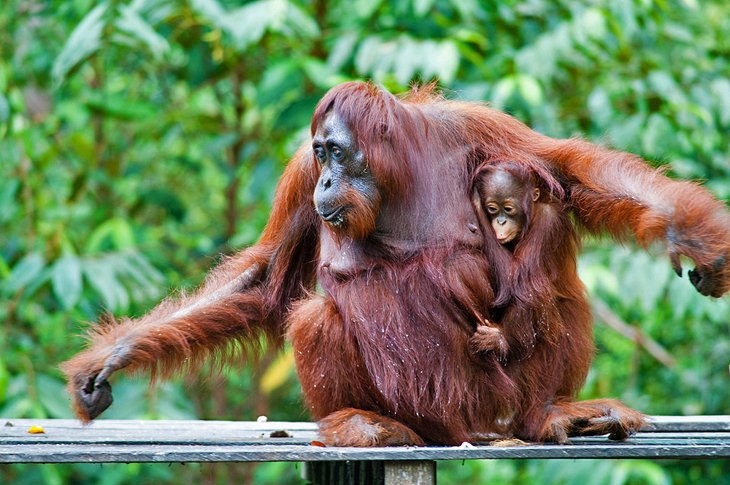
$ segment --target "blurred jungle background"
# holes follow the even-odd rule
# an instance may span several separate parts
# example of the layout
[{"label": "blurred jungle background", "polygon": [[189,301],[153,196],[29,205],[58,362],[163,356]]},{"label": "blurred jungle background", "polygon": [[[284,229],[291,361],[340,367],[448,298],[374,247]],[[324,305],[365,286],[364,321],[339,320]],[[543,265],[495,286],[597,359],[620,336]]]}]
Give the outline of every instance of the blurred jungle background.
[{"label": "blurred jungle background", "polygon": [[[72,417],[57,364],[83,347],[82,330],[106,311],[119,315],[141,315],[174,288],[194,288],[222,255],[255,242],[266,221],[275,184],[289,156],[306,138],[315,101],[333,84],[352,79],[372,79],[399,93],[412,83],[437,80],[448,97],[486,101],[509,112],[541,132],[557,137],[580,136],[643,156],[655,166],[666,166],[671,176],[703,181],[720,199],[730,200],[730,3],[725,0],[401,0],[263,0],[248,2],[229,0],[5,0],[0,5],[0,416],[4,418],[67,418]],[[582,396],[618,397],[649,414],[729,414],[730,301],[702,298],[686,280],[675,277],[659,246],[647,252],[605,240],[587,240],[579,267],[595,304],[597,357]],[[307,420],[290,354],[268,352],[257,367],[234,369],[213,379],[190,376],[148,391],[146,379],[114,378],[115,403],[105,418],[252,420],[263,414],[274,420]],[[730,463],[715,461],[470,461],[438,463],[441,483],[577,483],[612,484],[717,483],[730,475]],[[300,483],[297,465],[279,463],[255,465],[17,465],[0,467],[2,483]]]}]

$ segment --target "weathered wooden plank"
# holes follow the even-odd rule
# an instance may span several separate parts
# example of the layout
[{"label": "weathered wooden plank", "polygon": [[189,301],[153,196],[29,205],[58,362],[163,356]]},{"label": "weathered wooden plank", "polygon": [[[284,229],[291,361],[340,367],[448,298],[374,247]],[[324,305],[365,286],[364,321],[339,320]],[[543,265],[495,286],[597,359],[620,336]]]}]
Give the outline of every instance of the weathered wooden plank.
[{"label": "weathered wooden plank", "polygon": [[[76,420],[5,419],[0,421],[0,443],[15,443],[19,440],[33,440],[44,442],[104,443],[125,442],[172,443],[203,443],[215,442],[252,443],[270,436],[272,432],[286,431],[290,438],[276,438],[288,442],[308,442],[316,438],[316,423],[296,422],[269,422],[199,421],[170,420],[164,421],[99,420],[85,426]],[[42,434],[28,435],[28,429],[32,426],[40,426],[46,431]]]},{"label": "weathered wooden plank", "polygon": [[703,416],[649,416],[649,424],[642,429],[643,432],[659,432],[682,431],[694,432],[695,431],[730,431],[730,415],[707,415]]},{"label": "weathered wooden plank", "polygon": [[[17,428],[29,427],[35,424],[56,429],[81,430],[85,432],[98,432],[103,433],[109,430],[137,433],[141,430],[183,430],[196,431],[201,428],[213,432],[236,432],[248,437],[254,437],[260,433],[283,429],[294,431],[310,431],[315,432],[317,428],[316,423],[306,422],[290,422],[274,421],[262,422],[183,420],[113,420],[99,419],[88,425],[83,425],[76,419],[53,419],[49,420],[27,419],[6,419],[0,418],[0,436]],[[648,432],[689,431],[730,431],[730,415],[706,416],[649,416],[650,423],[641,431]],[[3,429],[3,425],[11,429]]]},{"label": "weathered wooden plank", "polygon": [[645,443],[637,439],[622,443],[575,442],[570,445],[554,445],[550,444],[509,447],[479,446],[467,448],[457,447],[365,448],[324,448],[316,446],[284,444],[205,445],[193,444],[157,444],[153,445],[137,444],[44,444],[0,445],[0,463],[25,462],[36,463],[87,462],[160,462],[281,461],[404,460],[452,460],[475,459],[570,458],[711,458],[730,457],[730,435],[724,440],[677,440],[661,443]]},{"label": "weathered wooden plank", "polygon": [[[287,431],[288,436],[271,435],[272,432],[277,433],[283,430],[266,430],[262,432],[250,433],[240,432],[235,429],[229,430],[190,430],[170,429],[144,430],[90,430],[82,429],[60,430],[51,426],[40,424],[45,432],[38,434],[29,434],[30,427],[19,427],[10,431],[1,429],[0,444],[41,442],[39,443],[86,443],[90,444],[135,443],[148,443],[163,444],[167,443],[214,444],[237,444],[271,442],[296,444],[308,443],[318,437],[315,431]],[[645,441],[653,441],[671,439],[685,440],[690,438],[701,439],[727,439],[730,435],[730,431],[722,432],[696,432],[690,431],[642,432],[635,436]],[[599,443],[609,442],[605,436],[596,437],[574,437],[571,441],[595,441]]]},{"label": "weathered wooden plank", "polygon": [[[176,440],[178,436],[185,437],[201,437],[201,430],[205,431],[202,435],[218,439],[259,438],[267,436],[274,431],[285,430],[295,437],[309,438],[315,435],[317,428],[316,423],[302,422],[248,422],[226,421],[172,420],[98,420],[88,425],[83,425],[77,420],[62,419],[52,420],[22,419],[0,419],[0,439],[10,436],[25,436],[28,428],[35,425],[44,427],[48,433],[76,436],[80,439],[92,440],[96,437],[139,437],[145,439],[154,436],[161,440]],[[641,431],[646,432],[693,432],[730,431],[730,415],[715,416],[650,416],[650,423]]]},{"label": "weathered wooden plank", "polygon": [[[132,445],[136,444],[145,445],[201,445],[205,446],[264,445],[309,445],[316,436],[300,437],[272,438],[267,436],[253,438],[233,436],[203,435],[194,435],[171,433],[164,436],[152,436],[148,434],[80,437],[73,435],[56,435],[51,431],[41,434],[30,435],[25,430],[22,434],[0,437],[0,445],[66,444],[92,445],[108,445],[115,444]],[[671,433],[641,433],[633,437],[628,443],[645,445],[686,444],[722,444],[730,442],[730,432],[724,433],[715,432],[709,433],[675,432]],[[579,444],[587,446],[602,446],[613,443],[604,436],[598,437],[580,437],[572,438],[571,444]]]},{"label": "weathered wooden plank", "polygon": [[11,432],[15,429],[37,425],[58,429],[75,430],[82,430],[86,432],[98,431],[103,432],[110,430],[136,432],[143,430],[191,430],[200,431],[200,429],[209,430],[233,431],[247,433],[252,437],[256,433],[282,429],[286,429],[294,431],[317,431],[317,423],[309,422],[290,422],[276,421],[260,422],[238,421],[172,420],[112,420],[98,419],[86,425],[75,419],[14,419],[0,418],[0,434]]},{"label": "weathered wooden plank", "polygon": [[[0,463],[21,462],[45,463],[62,462],[197,462],[220,461],[356,461],[370,460],[389,461],[412,460],[558,458],[709,458],[730,457],[730,416],[704,416],[700,417],[656,417],[645,430],[623,443],[610,442],[606,437],[574,438],[570,445],[538,444],[505,448],[486,445],[473,447],[323,448],[309,444],[317,436],[315,423],[196,421],[130,421],[100,420],[86,427],[74,420],[0,420]],[[270,438],[270,432],[286,429],[290,437]],[[42,426],[45,434],[28,434],[30,426]],[[350,473],[353,469],[342,466],[342,473]]]}]

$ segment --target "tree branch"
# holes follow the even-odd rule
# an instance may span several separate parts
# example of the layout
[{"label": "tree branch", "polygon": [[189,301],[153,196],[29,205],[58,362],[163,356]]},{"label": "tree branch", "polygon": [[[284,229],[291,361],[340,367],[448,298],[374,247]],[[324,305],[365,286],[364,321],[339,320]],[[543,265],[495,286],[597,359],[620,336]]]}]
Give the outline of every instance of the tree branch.
[{"label": "tree branch", "polygon": [[595,316],[606,325],[610,328],[644,348],[647,352],[666,367],[672,368],[676,365],[676,361],[668,351],[657,342],[643,332],[638,328],[627,323],[608,307],[605,302],[598,300],[594,300],[592,305]]}]

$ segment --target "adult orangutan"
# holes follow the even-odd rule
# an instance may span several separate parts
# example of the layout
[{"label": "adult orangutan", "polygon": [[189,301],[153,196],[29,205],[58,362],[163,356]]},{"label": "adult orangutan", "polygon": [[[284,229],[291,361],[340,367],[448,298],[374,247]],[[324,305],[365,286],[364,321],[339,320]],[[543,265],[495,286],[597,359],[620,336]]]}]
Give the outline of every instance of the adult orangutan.
[{"label": "adult orangutan", "polygon": [[[702,294],[719,297],[730,289],[730,215],[724,205],[693,183],[670,180],[631,155],[608,150],[580,140],[555,140],[539,134],[507,115],[479,104],[443,100],[422,88],[401,100],[374,84],[355,82],[338,85],[323,97],[312,116],[312,141],[297,152],[283,174],[274,199],[271,217],[258,244],[229,259],[212,273],[195,294],[165,301],[141,319],[107,323],[93,330],[88,348],[63,364],[76,412],[82,420],[92,420],[111,404],[110,375],[117,371],[147,371],[160,378],[194,367],[211,354],[230,358],[264,334],[275,342],[291,338],[305,401],[320,424],[321,440],[328,444],[358,446],[433,443],[461,443],[489,433],[510,434],[528,440],[563,440],[573,434],[606,433],[621,439],[642,423],[641,415],[612,400],[573,401],[585,378],[593,353],[591,319],[585,293],[572,264],[562,270],[563,279],[552,295],[565,326],[547,339],[538,339],[529,357],[502,365],[473,357],[467,344],[480,315],[487,315],[495,301],[494,266],[472,199],[471,184],[475,171],[485,159],[511,159],[558,179],[577,219],[591,232],[605,231],[618,238],[633,234],[641,245],[663,239],[676,271],[682,254],[697,264],[689,279]],[[311,293],[319,280],[323,294]]]}]

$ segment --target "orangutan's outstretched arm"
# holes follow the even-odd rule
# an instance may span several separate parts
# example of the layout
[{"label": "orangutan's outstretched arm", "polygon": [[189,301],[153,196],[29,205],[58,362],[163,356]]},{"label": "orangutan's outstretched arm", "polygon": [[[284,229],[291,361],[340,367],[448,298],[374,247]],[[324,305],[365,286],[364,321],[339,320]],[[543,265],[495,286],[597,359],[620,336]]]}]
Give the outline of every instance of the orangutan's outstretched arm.
[{"label": "orangutan's outstretched arm", "polygon": [[581,222],[591,231],[607,231],[615,237],[621,238],[628,233],[634,234],[639,243],[645,246],[656,240],[665,240],[674,270],[681,276],[680,254],[694,260],[697,269],[689,272],[690,279],[699,292],[705,295],[720,297],[730,289],[730,214],[724,204],[716,199],[704,188],[695,183],[670,179],[659,170],[652,169],[638,156],[606,149],[581,140],[552,140],[544,145],[539,155],[554,163],[569,182],[570,201]]},{"label": "orangutan's outstretched arm", "polygon": [[300,297],[305,289],[313,287],[318,224],[311,200],[315,182],[314,173],[306,164],[312,163],[311,152],[302,149],[294,156],[278,185],[270,219],[260,241],[254,246],[230,258],[210,273],[202,287],[193,294],[167,299],[142,318],[104,322],[91,330],[87,348],[60,366],[68,379],[68,389],[74,400],[74,409],[81,420],[88,421],[94,419],[112,403],[111,387],[107,379],[114,371],[145,371],[162,378],[200,364],[208,355],[217,354],[224,361],[240,354],[244,348],[259,343],[258,335],[264,334],[274,341],[281,340],[283,320],[292,300]]}]

